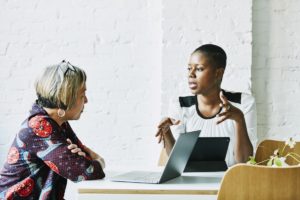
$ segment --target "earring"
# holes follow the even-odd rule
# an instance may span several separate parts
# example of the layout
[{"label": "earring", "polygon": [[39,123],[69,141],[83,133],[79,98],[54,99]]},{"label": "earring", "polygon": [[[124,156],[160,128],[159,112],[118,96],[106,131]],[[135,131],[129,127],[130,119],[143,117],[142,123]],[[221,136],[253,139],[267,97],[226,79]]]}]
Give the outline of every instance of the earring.
[{"label": "earring", "polygon": [[61,118],[65,116],[65,110],[64,110],[60,108],[57,110],[58,117],[59,116]]}]

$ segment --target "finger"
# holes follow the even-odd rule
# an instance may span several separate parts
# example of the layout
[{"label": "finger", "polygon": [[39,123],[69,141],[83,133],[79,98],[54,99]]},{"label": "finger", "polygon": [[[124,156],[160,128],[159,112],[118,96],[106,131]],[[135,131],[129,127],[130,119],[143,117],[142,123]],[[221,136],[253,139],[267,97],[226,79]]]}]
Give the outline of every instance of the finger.
[{"label": "finger", "polygon": [[85,157],[86,155],[86,153],[81,151],[82,152],[78,152],[78,155],[83,156]]},{"label": "finger", "polygon": [[231,108],[231,104],[229,102],[226,106],[226,111],[228,112]]},{"label": "finger", "polygon": [[221,113],[220,113],[216,116],[221,117],[229,114],[228,113],[227,111],[226,111]]},{"label": "finger", "polygon": [[163,129],[159,128],[155,135],[155,137],[156,137],[162,134],[162,130]]},{"label": "finger", "polygon": [[227,115],[222,115],[224,116],[220,117],[216,123],[216,124],[220,124],[221,123],[229,118],[229,117],[228,113]]},{"label": "finger", "polygon": [[72,144],[68,146],[68,149],[72,150],[73,149],[77,148],[77,145],[76,144]]},{"label": "finger", "polygon": [[167,118],[166,119],[162,121],[158,127],[159,128],[165,127],[173,125],[173,122],[171,121],[177,121],[175,119]]},{"label": "finger", "polygon": [[75,144],[70,144],[69,146],[68,144],[68,149],[73,149],[77,148],[77,145]]},{"label": "finger", "polygon": [[66,143],[72,144],[72,142],[68,137],[66,141],[68,142]]},{"label": "finger", "polygon": [[169,122],[169,118],[163,118],[160,122],[158,126],[158,128],[160,128],[164,126]]},{"label": "finger", "polygon": [[166,142],[164,138],[164,135],[162,135],[163,141],[163,148],[167,147],[166,146]]},{"label": "finger", "polygon": [[162,137],[164,136],[160,135],[159,134],[158,143],[161,143],[162,139]]},{"label": "finger", "polygon": [[72,149],[71,152],[73,153],[77,153],[83,151],[79,148],[74,148],[76,149]]},{"label": "finger", "polygon": [[221,91],[220,94],[221,95],[219,95],[223,105],[225,104],[225,106],[228,102],[227,98],[224,96],[223,91]]}]

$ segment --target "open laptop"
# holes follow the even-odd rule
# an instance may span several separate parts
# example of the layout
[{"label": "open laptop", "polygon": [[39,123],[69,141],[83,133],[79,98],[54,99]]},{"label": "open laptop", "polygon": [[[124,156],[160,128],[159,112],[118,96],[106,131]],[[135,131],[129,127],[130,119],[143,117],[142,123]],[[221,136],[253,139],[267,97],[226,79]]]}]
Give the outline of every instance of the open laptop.
[{"label": "open laptop", "polygon": [[180,135],[175,144],[171,152],[168,160],[163,172],[136,171],[134,171],[119,175],[110,178],[111,181],[122,182],[146,183],[162,183],[177,177],[181,175],[185,167],[187,162],[200,134],[200,129],[199,131],[187,132]]},{"label": "open laptop", "polygon": [[190,156],[190,157],[184,170],[184,172],[209,172],[222,171],[226,171],[228,167],[225,160],[227,152],[230,139],[229,137],[199,137]]}]

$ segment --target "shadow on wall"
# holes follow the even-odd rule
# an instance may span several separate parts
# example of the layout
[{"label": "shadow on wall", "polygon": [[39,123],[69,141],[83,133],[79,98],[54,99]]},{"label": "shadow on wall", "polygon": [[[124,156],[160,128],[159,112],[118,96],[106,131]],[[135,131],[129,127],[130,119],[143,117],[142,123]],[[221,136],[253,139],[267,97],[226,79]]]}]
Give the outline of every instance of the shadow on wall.
[{"label": "shadow on wall", "polygon": [[269,22],[270,20],[270,15],[268,7],[261,8],[260,2],[257,0],[253,0],[252,20],[253,38],[252,69],[251,67],[252,73],[253,93],[255,97],[257,106],[257,117],[258,129],[257,131],[259,140],[262,140],[267,131],[267,118],[266,113],[270,113],[272,111],[272,107],[267,103],[270,101],[267,94],[265,94],[267,81],[270,79],[267,67],[267,58],[269,50],[270,26]]},{"label": "shadow on wall", "polygon": [[300,2],[280,1],[266,1],[254,0],[252,16],[253,22],[253,43],[252,66],[252,74],[253,92],[256,99],[257,106],[258,138],[260,141],[266,138],[279,138],[283,139],[300,133],[298,123],[300,116],[297,106],[300,100],[300,82],[299,78],[300,74],[300,56],[299,58],[300,49],[296,44],[300,42],[299,33],[300,29],[295,25],[299,24],[300,16],[299,10]]}]

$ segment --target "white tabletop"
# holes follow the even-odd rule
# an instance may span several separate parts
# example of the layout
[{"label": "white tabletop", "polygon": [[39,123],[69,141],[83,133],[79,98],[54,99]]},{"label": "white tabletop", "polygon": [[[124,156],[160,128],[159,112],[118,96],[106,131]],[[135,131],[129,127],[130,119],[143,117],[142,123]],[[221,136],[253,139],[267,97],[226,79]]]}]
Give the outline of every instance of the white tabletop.
[{"label": "white tabletop", "polygon": [[216,194],[220,187],[221,182],[224,172],[185,173],[181,176],[161,184],[151,184],[135,183],[113,182],[109,180],[109,177],[119,174],[121,172],[111,171],[106,173],[106,178],[102,180],[87,181],[81,182],[76,184],[77,191],[80,193],[85,193],[112,194],[110,193],[119,194],[133,194],[137,193],[149,194],[164,193],[169,194],[173,193],[176,194],[180,193],[199,194]]}]

